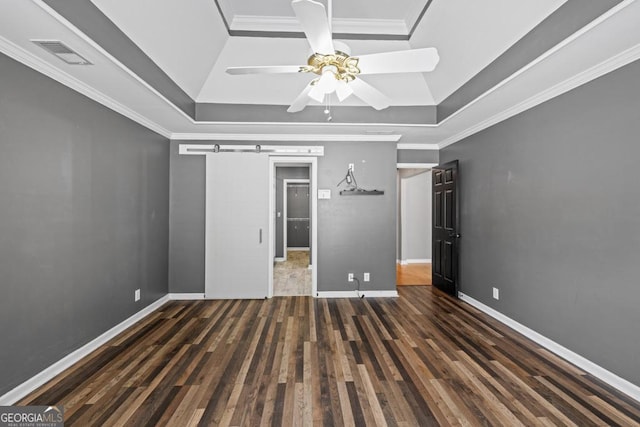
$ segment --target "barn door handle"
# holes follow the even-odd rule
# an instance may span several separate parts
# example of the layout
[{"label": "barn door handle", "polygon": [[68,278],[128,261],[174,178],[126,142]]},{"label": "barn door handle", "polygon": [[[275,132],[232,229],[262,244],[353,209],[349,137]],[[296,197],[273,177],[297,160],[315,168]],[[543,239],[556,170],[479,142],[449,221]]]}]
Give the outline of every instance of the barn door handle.
[{"label": "barn door handle", "polygon": [[262,244],[262,228],[260,228],[259,231],[259,243]]},{"label": "barn door handle", "polygon": [[458,233],[449,232],[448,237],[452,237],[459,238],[462,236]]}]

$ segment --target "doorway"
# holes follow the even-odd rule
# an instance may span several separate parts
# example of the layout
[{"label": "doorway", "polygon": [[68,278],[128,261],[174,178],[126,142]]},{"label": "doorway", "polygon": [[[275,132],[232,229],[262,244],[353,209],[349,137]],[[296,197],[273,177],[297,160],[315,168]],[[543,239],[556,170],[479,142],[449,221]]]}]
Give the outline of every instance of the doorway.
[{"label": "doorway", "polygon": [[274,230],[271,248],[273,253],[272,259],[271,286],[273,296],[316,295],[316,244],[317,229],[316,222],[317,200],[313,195],[317,193],[317,172],[315,168],[316,158],[274,158],[272,162],[272,217],[271,225]]},{"label": "doorway", "polygon": [[398,203],[397,208],[397,258],[396,273],[397,285],[431,285],[432,250],[431,227],[432,207],[431,164],[406,164],[398,165],[397,184]]},{"label": "doorway", "polygon": [[[309,179],[301,179],[281,178],[283,182],[282,189],[283,200],[282,205],[282,229],[283,233],[282,244],[282,254],[286,262],[288,251],[309,251],[311,238],[310,219],[310,183]],[[281,168],[276,169],[276,180],[279,174],[281,177],[294,175],[309,176],[309,167]],[[276,212],[277,216],[281,212]]]}]

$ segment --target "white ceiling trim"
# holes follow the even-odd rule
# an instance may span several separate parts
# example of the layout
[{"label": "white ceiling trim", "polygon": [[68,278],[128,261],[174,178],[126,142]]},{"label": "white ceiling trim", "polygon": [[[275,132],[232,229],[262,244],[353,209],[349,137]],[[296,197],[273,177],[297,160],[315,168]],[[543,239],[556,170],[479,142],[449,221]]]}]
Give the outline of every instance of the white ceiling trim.
[{"label": "white ceiling trim", "polygon": [[442,125],[483,99],[534,67],[538,64],[544,61],[563,48],[581,37],[624,9],[635,2],[635,0],[625,0],[606,12],[547,51],[491,88],[460,108],[437,124]]},{"label": "white ceiling trim", "polygon": [[109,108],[151,130],[167,138],[170,138],[171,132],[142,115],[106,95],[47,62],[35,55],[1,36],[0,37],[0,51],[17,61],[43,74],[68,87]]},{"label": "white ceiling trim", "polygon": [[441,149],[505,120],[513,116],[536,106],[597,78],[615,70],[636,60],[640,59],[640,44],[639,44],[627,50],[582,72],[523,101],[510,108],[503,111],[436,144]]},{"label": "white ceiling trim", "polygon": [[[32,2],[41,8],[51,16],[95,49],[106,58],[133,78],[176,111],[192,124],[197,125],[229,125],[238,124],[238,122],[214,121],[196,121],[136,74],[105,50],[91,38],[81,31],[56,11],[50,7],[42,0],[32,0]],[[376,126],[398,126],[437,127],[437,124],[414,124],[392,123],[376,123]],[[243,124],[252,125],[281,125],[285,126],[290,123],[276,122],[243,122]],[[328,125],[338,125],[355,126],[362,125],[362,123],[326,123]],[[323,123],[307,122],[293,123],[294,125],[322,125]],[[24,51],[26,54],[30,55],[28,52]],[[156,127],[160,126],[154,123]],[[130,116],[133,120],[137,120]]]},{"label": "white ceiling trim", "polygon": [[195,121],[191,119],[192,123],[198,125],[244,125],[251,126],[255,125],[259,126],[264,125],[293,126],[307,125],[310,126],[327,126],[331,127],[352,126],[364,126],[387,127],[429,127],[438,128],[438,124],[403,123],[359,123],[355,122],[351,123],[317,122],[240,122],[218,121]]},{"label": "white ceiling trim", "polygon": [[[447,138],[437,137],[430,140],[437,144],[415,144],[423,147],[432,146],[436,149],[445,147],[549,99],[611,71],[640,57],[640,46],[636,46],[587,70],[502,111]],[[194,141],[205,138],[212,133],[204,134],[199,132],[187,133],[173,133],[151,120],[100,92],[43,60],[28,51],[8,40],[1,38],[0,48],[9,56],[77,91],[167,138],[174,138],[174,135],[193,136]],[[227,122],[201,122],[195,121],[127,68],[53,10],[40,0],[31,0],[37,5],[101,54],[139,82],[155,96],[166,103],[191,125],[255,125],[259,126],[270,125],[277,125],[283,128],[302,125],[325,126],[356,126],[432,128],[436,129],[454,115],[460,114],[460,110],[439,124],[426,125],[420,124],[374,123],[370,124],[356,123],[309,123],[253,122],[249,123]],[[607,13],[522,69],[463,108],[463,110],[488,95],[545,59],[554,51],[570,43],[628,6],[636,0],[625,0]]]},{"label": "white ceiling trim", "polygon": [[322,142],[398,142],[403,135],[378,135],[356,134],[256,134],[222,133],[172,133],[170,139],[175,140],[210,140],[233,141],[270,141],[293,142],[307,142],[311,141]]},{"label": "white ceiling trim", "polygon": [[[360,34],[377,34],[408,35],[409,29],[405,21],[400,19],[358,19],[332,18],[332,32],[337,33]],[[265,16],[239,15],[235,15],[230,25],[230,29],[236,31],[245,31],[254,32],[258,31],[275,32],[302,32],[302,29],[297,19],[293,17]]]},{"label": "white ceiling trim", "polygon": [[182,110],[169,100],[162,94],[140,77],[123,64],[120,61],[105,50],[97,43],[76,27],[65,18],[41,0],[31,0],[38,6],[76,35],[95,49],[106,58],[125,72],[137,81],[144,87],[160,98],[171,107],[193,123],[196,122]]},{"label": "white ceiling trim", "polygon": [[440,148],[438,144],[428,144],[408,143],[398,143],[397,145],[397,149],[400,150],[437,150]]}]

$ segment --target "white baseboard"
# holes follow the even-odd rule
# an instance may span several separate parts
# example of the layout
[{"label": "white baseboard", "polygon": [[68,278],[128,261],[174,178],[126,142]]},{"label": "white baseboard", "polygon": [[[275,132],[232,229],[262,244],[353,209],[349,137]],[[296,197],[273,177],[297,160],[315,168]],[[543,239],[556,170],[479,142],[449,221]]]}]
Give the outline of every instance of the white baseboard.
[{"label": "white baseboard", "polygon": [[276,257],[274,258],[275,262],[282,262],[286,261],[286,258],[282,257]]},{"label": "white baseboard", "polygon": [[287,247],[287,251],[310,251],[310,248],[308,247]]},{"label": "white baseboard", "polygon": [[0,397],[0,406],[8,406],[13,404],[46,383],[65,370],[69,368],[110,340],[159,308],[169,300],[169,296],[164,296],[133,315],[78,349],[66,356],[10,391]]},{"label": "white baseboard", "polygon": [[205,294],[203,293],[169,293],[168,295],[168,299],[171,300],[201,300],[205,299]]},{"label": "white baseboard", "polygon": [[351,291],[317,291],[317,298],[349,298],[372,297],[398,297],[398,294],[396,290],[391,291],[391,290],[384,291],[376,290],[362,290],[358,292],[359,291],[355,290]]},{"label": "white baseboard", "polygon": [[520,333],[544,347],[548,350],[563,358],[629,396],[636,400],[640,401],[640,387],[622,378],[548,338],[523,325],[488,306],[461,292],[457,293],[461,300],[471,305]]},{"label": "white baseboard", "polygon": [[404,260],[399,260],[398,263],[402,265],[415,264],[431,263],[432,261],[432,259],[408,259]]}]

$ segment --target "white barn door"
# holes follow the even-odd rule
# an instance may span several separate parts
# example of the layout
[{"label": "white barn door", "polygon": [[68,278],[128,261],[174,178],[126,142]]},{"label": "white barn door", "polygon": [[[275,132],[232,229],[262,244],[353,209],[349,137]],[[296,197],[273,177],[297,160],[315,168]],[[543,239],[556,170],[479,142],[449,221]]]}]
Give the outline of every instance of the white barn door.
[{"label": "white barn door", "polygon": [[246,153],[211,153],[206,155],[206,229],[205,252],[205,298],[210,299],[262,299],[268,296],[269,270],[268,225],[269,211],[269,160],[266,154]]}]

